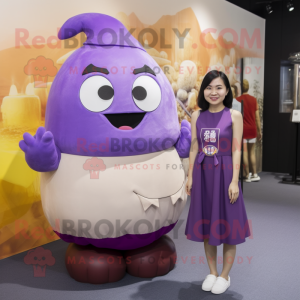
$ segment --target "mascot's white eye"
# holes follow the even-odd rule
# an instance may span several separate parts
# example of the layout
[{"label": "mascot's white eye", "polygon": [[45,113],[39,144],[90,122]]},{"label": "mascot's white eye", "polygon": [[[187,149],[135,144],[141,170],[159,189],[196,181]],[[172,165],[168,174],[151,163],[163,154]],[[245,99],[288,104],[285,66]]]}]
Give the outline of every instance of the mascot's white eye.
[{"label": "mascot's white eye", "polygon": [[160,87],[156,81],[152,78],[149,76],[139,76],[135,81],[132,88],[132,95],[135,103],[141,110],[146,111],[148,112],[153,111],[158,107],[161,101],[161,92]]},{"label": "mascot's white eye", "polygon": [[86,79],[82,84],[80,90],[80,99],[84,107],[93,112],[98,112],[106,110],[112,103],[114,96],[114,90],[110,81],[106,78],[102,76],[93,76]]}]

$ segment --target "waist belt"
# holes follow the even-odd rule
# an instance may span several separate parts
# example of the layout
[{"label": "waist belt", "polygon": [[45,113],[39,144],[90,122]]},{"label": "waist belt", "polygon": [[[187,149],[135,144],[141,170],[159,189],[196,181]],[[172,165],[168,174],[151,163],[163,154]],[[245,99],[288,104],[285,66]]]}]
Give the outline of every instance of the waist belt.
[{"label": "waist belt", "polygon": [[211,157],[213,156],[214,158],[214,165],[217,166],[219,162],[218,159],[219,156],[233,156],[231,155],[224,155],[215,153],[214,155],[207,155],[202,151],[199,151],[198,154],[198,160],[197,160],[199,164],[201,164],[205,156]]}]

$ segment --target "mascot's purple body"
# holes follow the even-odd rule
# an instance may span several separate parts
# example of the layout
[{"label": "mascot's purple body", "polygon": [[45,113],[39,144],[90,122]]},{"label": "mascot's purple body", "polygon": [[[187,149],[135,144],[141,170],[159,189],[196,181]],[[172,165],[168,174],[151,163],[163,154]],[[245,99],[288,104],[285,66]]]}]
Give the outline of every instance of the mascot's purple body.
[{"label": "mascot's purple body", "polygon": [[123,250],[135,249],[149,245],[171,230],[175,226],[186,201],[186,196],[184,191],[185,177],[180,158],[188,157],[191,143],[190,123],[183,121],[180,128],[177,117],[176,102],[173,91],[165,75],[154,60],[128,31],[121,22],[107,15],[95,13],[87,13],[70,18],[62,27],[58,35],[59,39],[68,39],[84,31],[88,38],[83,46],[72,53],[60,69],[53,82],[47,104],[45,122],[45,128],[39,127],[34,138],[26,132],[19,146],[25,153],[26,161],[31,168],[41,173],[41,194],[44,213],[56,233],[65,241],[83,246],[91,244],[96,247]]}]

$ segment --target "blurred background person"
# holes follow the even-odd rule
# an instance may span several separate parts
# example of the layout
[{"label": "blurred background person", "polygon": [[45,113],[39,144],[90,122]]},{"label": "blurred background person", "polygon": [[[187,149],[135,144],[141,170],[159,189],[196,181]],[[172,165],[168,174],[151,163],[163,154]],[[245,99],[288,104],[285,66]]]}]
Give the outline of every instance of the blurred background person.
[{"label": "blurred background person", "polygon": [[[246,182],[259,181],[260,179],[257,173],[256,159],[255,146],[256,140],[261,141],[262,137],[260,120],[258,103],[256,98],[248,94],[249,87],[249,83],[247,79],[243,79],[243,94],[235,99],[240,102],[243,100],[243,108],[244,112],[243,119],[243,160],[245,168],[246,176],[244,179]],[[251,175],[253,171],[253,176]],[[252,171],[250,174],[250,170]]]}]

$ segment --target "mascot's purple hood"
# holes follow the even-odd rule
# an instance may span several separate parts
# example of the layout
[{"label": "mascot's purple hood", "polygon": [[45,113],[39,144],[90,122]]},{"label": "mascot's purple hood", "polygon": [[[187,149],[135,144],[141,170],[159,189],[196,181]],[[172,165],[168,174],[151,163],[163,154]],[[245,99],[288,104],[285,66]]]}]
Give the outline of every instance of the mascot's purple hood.
[{"label": "mascot's purple hood", "polygon": [[47,131],[51,131],[55,139],[55,143],[62,153],[87,156],[127,156],[143,154],[164,150],[174,146],[180,135],[180,130],[177,117],[176,102],[171,85],[156,62],[130,33],[120,21],[107,15],[96,13],[88,13],[75,16],[66,21],[60,30],[58,36],[61,40],[73,37],[82,31],[87,35],[87,39],[83,46],[72,53],[59,70],[52,85],[47,104],[45,126]]}]

